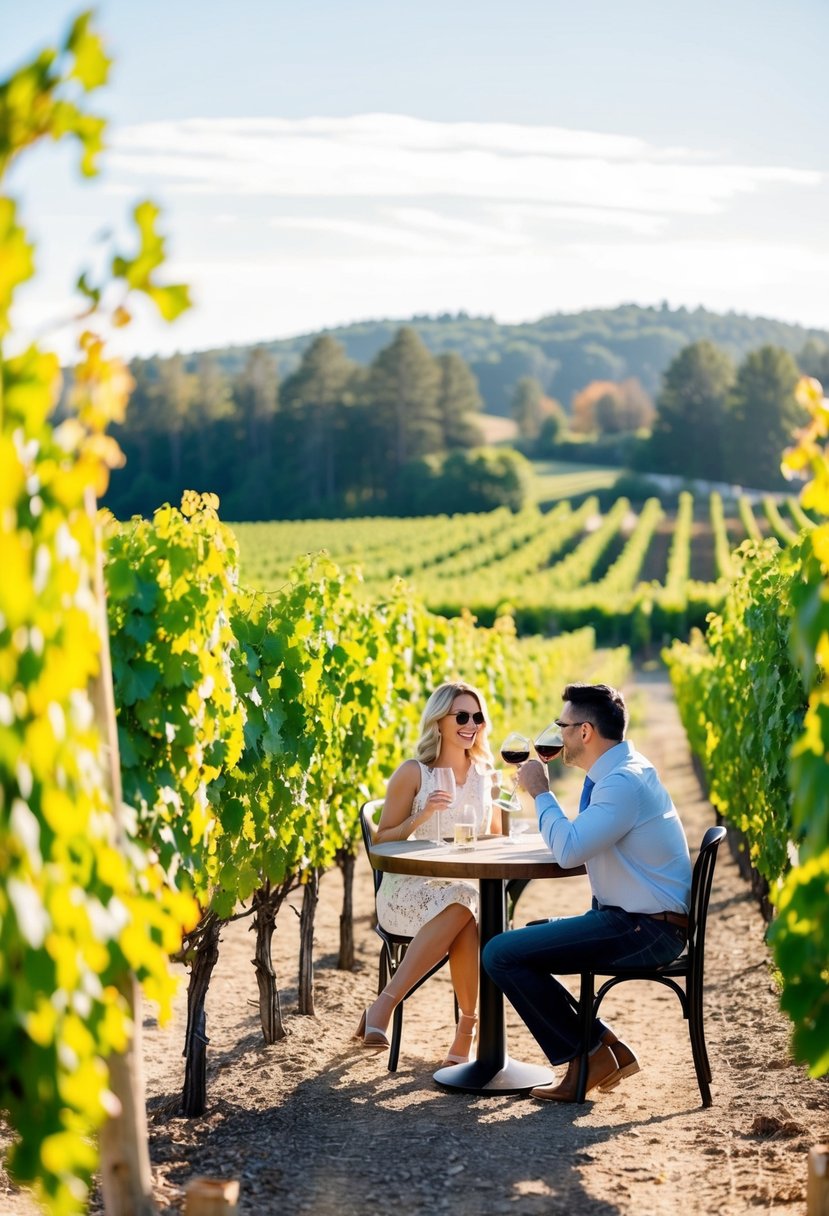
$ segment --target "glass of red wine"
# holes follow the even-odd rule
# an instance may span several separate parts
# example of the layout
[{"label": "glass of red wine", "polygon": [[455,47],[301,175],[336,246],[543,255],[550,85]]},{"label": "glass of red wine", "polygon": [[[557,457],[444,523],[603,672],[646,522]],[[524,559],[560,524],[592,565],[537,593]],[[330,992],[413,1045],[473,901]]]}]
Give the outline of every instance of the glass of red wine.
[{"label": "glass of red wine", "polygon": [[554,759],[561,753],[564,743],[560,728],[554,722],[543,729],[534,742],[534,748],[539,758],[543,763],[547,764]]},{"label": "glass of red wine", "polygon": [[[500,755],[505,764],[512,766],[517,766],[528,760],[530,752],[530,740],[517,732],[510,732],[503,741],[500,748]],[[516,792],[518,784],[518,778],[517,773],[509,798],[511,802]]]}]

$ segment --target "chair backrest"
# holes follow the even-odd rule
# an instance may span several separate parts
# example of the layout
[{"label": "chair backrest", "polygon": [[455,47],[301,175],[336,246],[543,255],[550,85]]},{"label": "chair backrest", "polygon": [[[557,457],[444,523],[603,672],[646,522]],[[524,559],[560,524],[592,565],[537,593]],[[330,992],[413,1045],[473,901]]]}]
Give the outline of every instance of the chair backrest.
[{"label": "chair backrest", "polygon": [[[375,799],[364,802],[360,810],[360,820],[363,843],[370,861],[370,852],[373,842],[374,834],[383,805],[383,799]],[[375,896],[379,888],[383,876],[381,871],[372,868]]]},{"label": "chair backrest", "polygon": [[726,829],[722,826],[712,826],[705,832],[693,870],[689,917],[688,951],[690,958],[690,966],[695,979],[701,981],[703,970],[705,933],[708,909],[718,849],[726,835]]}]

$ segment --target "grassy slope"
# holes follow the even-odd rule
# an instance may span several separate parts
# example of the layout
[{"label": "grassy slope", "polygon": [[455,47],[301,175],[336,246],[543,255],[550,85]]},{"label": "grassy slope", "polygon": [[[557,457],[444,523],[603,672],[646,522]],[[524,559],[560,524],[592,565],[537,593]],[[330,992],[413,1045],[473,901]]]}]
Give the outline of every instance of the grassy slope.
[{"label": "grassy slope", "polygon": [[535,496],[538,503],[546,503],[597,491],[613,485],[622,471],[620,468],[610,468],[603,466],[556,461],[535,461],[533,467],[536,475]]}]

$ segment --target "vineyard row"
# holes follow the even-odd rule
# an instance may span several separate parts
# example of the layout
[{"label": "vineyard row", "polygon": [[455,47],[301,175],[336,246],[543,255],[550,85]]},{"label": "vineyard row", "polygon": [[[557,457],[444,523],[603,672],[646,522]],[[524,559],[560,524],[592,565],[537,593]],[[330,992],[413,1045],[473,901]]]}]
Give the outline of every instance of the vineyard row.
[{"label": "vineyard row", "polygon": [[746,495],[739,498],[734,516],[727,519],[722,498],[716,491],[702,500],[685,491],[671,517],[654,498],[646,502],[637,516],[626,499],[618,499],[606,513],[600,512],[597,498],[591,497],[575,510],[565,501],[546,514],[533,507],[513,515],[503,508],[487,514],[413,519],[330,521],[236,525],[241,547],[243,578],[253,586],[275,590],[284,581],[289,562],[318,546],[343,565],[357,565],[371,594],[384,594],[395,578],[403,578],[435,613],[454,617],[468,609],[481,624],[490,625],[501,615],[510,614],[522,634],[548,634],[590,625],[602,644],[630,644],[637,647],[686,635],[691,626],[703,626],[709,613],[721,607],[733,566],[731,553],[742,541],[773,537],[784,547],[794,543],[800,530],[815,526],[794,498],[785,499],[782,507],[769,495],[755,509]]}]

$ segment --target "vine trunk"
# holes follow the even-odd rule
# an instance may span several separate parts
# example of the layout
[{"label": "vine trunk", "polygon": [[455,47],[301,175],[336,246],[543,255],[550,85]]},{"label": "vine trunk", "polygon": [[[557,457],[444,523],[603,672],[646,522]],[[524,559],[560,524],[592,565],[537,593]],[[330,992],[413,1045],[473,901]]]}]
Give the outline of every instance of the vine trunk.
[{"label": "vine trunk", "polygon": [[187,1117],[203,1115],[206,1107],[206,1048],[209,1041],[206,1032],[205,1000],[213,970],[218,960],[218,948],[220,933],[223,922],[211,912],[207,912],[191,937],[195,939],[188,986],[187,1013],[187,1025],[185,1039],[185,1078],[182,1102],[183,1114]]},{"label": "vine trunk", "polygon": [[339,925],[339,950],[337,966],[341,970],[353,971],[355,964],[353,897],[354,874],[356,859],[353,853],[342,850],[338,856],[338,864],[342,873],[343,889],[342,906]]},{"label": "vine trunk", "polygon": [[319,870],[315,867],[309,871],[303,889],[302,909],[300,919],[300,942],[298,996],[298,1013],[313,1016],[315,1012],[314,1003],[313,962],[313,943],[315,915],[319,897]]},{"label": "vine trunk", "polygon": [[289,880],[273,888],[268,881],[253,894],[254,917],[253,926],[256,936],[255,954],[253,959],[259,992],[259,1008],[263,1037],[266,1044],[272,1044],[286,1037],[287,1033],[284,1025],[275,973],[273,968],[271,947],[279,908],[293,887],[293,882]]}]

